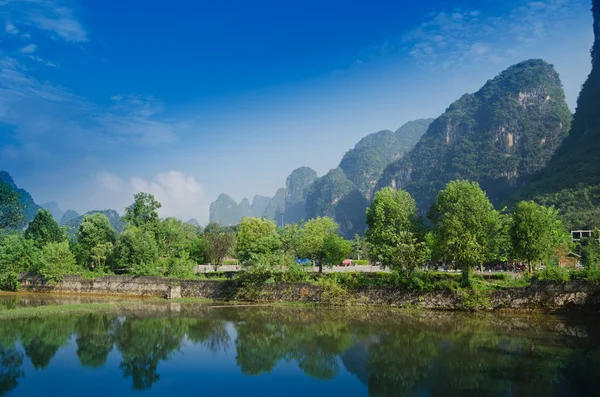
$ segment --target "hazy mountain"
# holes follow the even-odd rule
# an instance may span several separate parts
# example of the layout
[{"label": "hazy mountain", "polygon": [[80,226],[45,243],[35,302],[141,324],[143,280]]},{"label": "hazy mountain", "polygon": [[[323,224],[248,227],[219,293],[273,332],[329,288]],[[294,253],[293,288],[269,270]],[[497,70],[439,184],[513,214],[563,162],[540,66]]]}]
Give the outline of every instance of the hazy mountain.
[{"label": "hazy mountain", "polygon": [[109,220],[110,224],[113,229],[119,233],[123,231],[125,227],[125,224],[121,217],[116,210],[98,210],[90,211],[83,215],[81,215],[66,222],[62,225],[69,228],[69,233],[74,235],[77,231],[79,226],[83,220],[85,215],[89,215],[93,214],[98,213],[104,214]]},{"label": "hazy mountain", "polygon": [[549,163],[527,186],[512,197],[508,204],[513,204],[520,200],[528,200],[533,199],[545,205],[553,205],[559,208],[572,228],[586,228],[600,227],[600,165],[597,161],[600,157],[600,1],[593,0],[594,29],[595,39],[591,53],[592,63],[592,70],[580,93],[570,133]]},{"label": "hazy mountain", "polygon": [[81,215],[80,214],[73,210],[67,210],[63,215],[59,221],[59,225],[63,226],[70,222],[72,220],[77,218]]},{"label": "hazy mountain", "polygon": [[56,202],[47,202],[49,203],[42,204],[41,207],[49,211],[57,223],[61,223],[60,222],[64,214],[64,212],[59,206]]},{"label": "hazy mountain", "polygon": [[270,201],[263,213],[263,217],[273,220],[279,225],[281,226],[282,215],[285,213],[285,208],[286,188],[281,188],[277,190],[274,196]]},{"label": "hazy mountain", "polygon": [[199,222],[194,218],[191,219],[186,222],[187,223],[193,226],[199,227],[201,226]]},{"label": "hazy mountain", "polygon": [[297,223],[306,218],[306,200],[309,188],[317,178],[317,172],[308,167],[302,167],[293,171],[286,180],[284,223]]},{"label": "hazy mountain", "polygon": [[271,200],[271,198],[264,196],[259,195],[255,195],[252,202],[251,206],[251,210],[252,216],[260,218],[261,216],[262,218],[265,211]]},{"label": "hazy mountain", "polygon": [[568,133],[571,121],[571,114],[567,106],[559,76],[552,66],[541,60],[529,60],[512,66],[487,82],[476,94],[466,94],[454,103],[430,125],[426,133],[412,150],[401,159],[387,167],[377,189],[387,186],[404,189],[412,194],[421,210],[427,210],[436,195],[449,181],[460,178],[479,182],[494,204],[499,204],[517,189],[529,182],[534,174],[545,166]]},{"label": "hazy mountain", "polygon": [[28,223],[33,220],[33,219],[40,208],[40,206],[35,203],[30,193],[23,189],[18,188],[14,181],[8,172],[0,171],[0,183],[5,183],[11,187],[15,191],[20,195],[20,200],[24,207],[24,214],[26,218],[26,222]]}]

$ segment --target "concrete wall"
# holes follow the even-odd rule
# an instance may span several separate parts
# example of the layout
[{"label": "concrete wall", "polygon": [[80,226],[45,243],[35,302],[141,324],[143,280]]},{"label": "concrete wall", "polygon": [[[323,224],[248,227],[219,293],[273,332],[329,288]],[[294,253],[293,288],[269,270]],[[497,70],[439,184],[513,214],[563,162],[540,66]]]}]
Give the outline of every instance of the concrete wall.
[{"label": "concrete wall", "polygon": [[[327,291],[315,284],[297,283],[268,284],[252,290],[250,294],[240,294],[239,286],[235,280],[179,280],[156,277],[128,276],[108,276],[92,280],[87,280],[78,275],[66,276],[62,282],[53,286],[49,285],[37,274],[23,273],[20,277],[21,291],[39,292],[141,296],[151,296],[171,298],[186,297],[194,297],[224,300],[244,300],[258,302],[302,302],[403,307],[417,307],[440,310],[461,310],[469,307],[466,303],[465,296],[447,291],[426,293],[404,289],[376,288],[346,293]],[[484,297],[490,309],[503,309],[557,311],[600,310],[600,286],[582,281],[576,281],[568,283],[542,282],[535,283],[530,287],[495,291]]]}]

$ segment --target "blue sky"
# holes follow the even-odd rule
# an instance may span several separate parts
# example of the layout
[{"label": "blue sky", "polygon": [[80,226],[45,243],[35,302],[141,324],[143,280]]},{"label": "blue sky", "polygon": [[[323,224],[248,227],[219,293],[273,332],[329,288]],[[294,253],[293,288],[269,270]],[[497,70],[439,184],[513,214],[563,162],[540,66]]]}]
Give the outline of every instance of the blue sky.
[{"label": "blue sky", "polygon": [[574,110],[577,94],[590,69],[589,52],[593,37],[589,0],[367,1],[232,1],[0,0],[0,168],[12,173],[18,185],[30,191],[37,202],[57,201],[63,209],[87,210],[113,208],[122,211],[136,191],[150,191],[163,202],[162,215],[208,222],[208,204],[224,191],[237,200],[257,194],[272,196],[292,170],[306,164],[322,175],[338,164],[343,154],[365,135],[383,129],[395,129],[410,119],[439,116],[449,104],[467,92],[473,92],[504,68],[528,58],[542,58],[554,64],[561,76],[570,107]]}]

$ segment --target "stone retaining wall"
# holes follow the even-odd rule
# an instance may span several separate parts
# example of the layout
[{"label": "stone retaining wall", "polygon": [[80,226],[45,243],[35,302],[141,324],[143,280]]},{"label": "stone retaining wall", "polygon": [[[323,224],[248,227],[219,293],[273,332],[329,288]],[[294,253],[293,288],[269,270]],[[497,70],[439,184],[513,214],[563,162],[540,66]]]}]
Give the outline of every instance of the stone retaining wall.
[{"label": "stone retaining wall", "polygon": [[[78,275],[65,276],[63,281],[55,285],[47,285],[40,275],[28,273],[22,273],[19,278],[22,291],[62,293],[141,296],[150,296],[170,298],[189,297],[207,298],[221,300],[240,299],[238,282],[231,280],[179,280],[157,277],[129,276],[107,276],[92,280],[85,279]],[[306,283],[282,283],[264,285],[252,291],[250,296],[244,295],[245,299],[257,302],[301,302],[403,307],[418,307],[439,310],[462,310],[470,308],[467,297],[447,291],[425,293],[412,290],[385,288],[375,288],[339,294],[324,290],[318,285]],[[488,309],[536,310],[549,311],[574,311],[585,310],[600,311],[600,286],[583,281],[574,281],[569,283],[549,282],[537,282],[526,288],[519,288],[496,291],[480,296]]]}]

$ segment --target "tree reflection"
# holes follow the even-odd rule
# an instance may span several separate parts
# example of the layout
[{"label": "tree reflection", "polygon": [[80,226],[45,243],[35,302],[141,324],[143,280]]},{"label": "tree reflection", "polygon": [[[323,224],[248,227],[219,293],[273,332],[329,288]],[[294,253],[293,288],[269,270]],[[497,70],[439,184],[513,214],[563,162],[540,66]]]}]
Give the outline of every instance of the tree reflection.
[{"label": "tree reflection", "polygon": [[23,376],[23,372],[21,368],[23,361],[23,354],[13,349],[6,349],[0,346],[0,395],[6,394],[18,386],[18,379]]},{"label": "tree reflection", "polygon": [[115,343],[122,355],[123,360],[120,365],[125,377],[132,377],[134,390],[145,390],[150,388],[160,377],[157,371],[158,363],[170,359],[172,353],[180,347],[185,331],[184,327],[181,327],[180,321],[174,321],[170,319],[156,319],[128,318],[118,326],[115,335]]},{"label": "tree reflection", "polygon": [[75,324],[75,328],[77,335],[76,341],[77,345],[77,355],[83,367],[99,368],[103,366],[106,362],[108,355],[112,349],[114,337],[114,331],[116,324],[116,320],[104,314],[95,314],[91,313],[80,317]]}]

